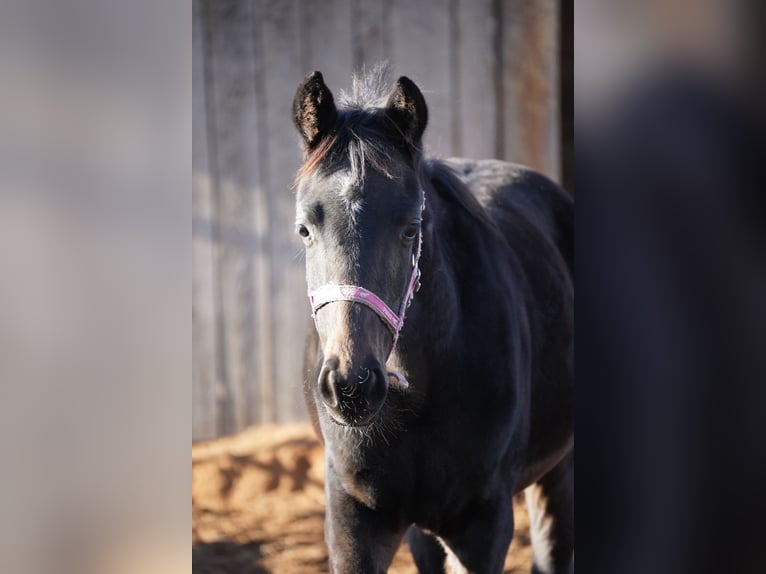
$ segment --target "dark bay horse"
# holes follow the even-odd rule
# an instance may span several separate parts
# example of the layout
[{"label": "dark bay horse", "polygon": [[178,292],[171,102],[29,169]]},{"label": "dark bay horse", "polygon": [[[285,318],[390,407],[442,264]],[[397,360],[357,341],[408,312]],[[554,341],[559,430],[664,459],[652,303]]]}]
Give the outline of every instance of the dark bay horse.
[{"label": "dark bay horse", "polygon": [[337,103],[318,71],[307,76],[297,89],[293,116],[306,152],[297,180],[296,230],[305,244],[307,280],[314,320],[305,353],[305,392],[310,414],[326,449],[326,535],[333,574],[385,573],[405,533],[420,572],[500,573],[514,532],[512,496],[524,490],[530,514],[535,573],[573,572],[573,203],[564,191],[551,181],[529,169],[499,161],[437,160],[423,156],[421,141],[427,122],[427,105],[417,85],[403,76],[391,86],[379,71],[355,79],[353,91]]}]

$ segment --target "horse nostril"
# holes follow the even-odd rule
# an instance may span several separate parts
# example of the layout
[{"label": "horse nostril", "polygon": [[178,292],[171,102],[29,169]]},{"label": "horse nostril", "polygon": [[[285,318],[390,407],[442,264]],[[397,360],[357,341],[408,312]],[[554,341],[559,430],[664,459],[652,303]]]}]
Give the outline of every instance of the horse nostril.
[{"label": "horse nostril", "polygon": [[324,363],[318,379],[318,391],[322,401],[329,409],[339,412],[355,424],[371,413],[377,412],[377,408],[385,400],[388,390],[388,384],[387,379],[379,362],[371,358],[361,364],[366,366],[349,369],[348,375],[344,374],[338,361],[331,358]]},{"label": "horse nostril", "polygon": [[363,384],[367,383],[370,379],[371,375],[371,373],[370,369],[366,368],[362,369],[362,374],[358,376],[358,384]]},{"label": "horse nostril", "polygon": [[329,406],[333,408],[337,407],[338,403],[337,384],[337,371],[333,368],[329,367],[325,365],[322,370],[319,377],[319,389],[320,395],[325,403]]}]

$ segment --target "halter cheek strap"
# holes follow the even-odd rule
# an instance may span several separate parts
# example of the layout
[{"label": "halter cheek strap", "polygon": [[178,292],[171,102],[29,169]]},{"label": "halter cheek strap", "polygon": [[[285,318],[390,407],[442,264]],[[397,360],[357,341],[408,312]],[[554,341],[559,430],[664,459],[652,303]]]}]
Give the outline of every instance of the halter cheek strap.
[{"label": "halter cheek strap", "polygon": [[[395,313],[384,301],[372,292],[360,286],[327,284],[309,292],[309,297],[312,308],[312,316],[316,318],[316,312],[322,307],[330,303],[338,301],[348,301],[363,304],[375,312],[392,333],[392,343],[389,355],[395,346],[404,323],[406,311],[411,303],[415,293],[419,290],[421,273],[419,266],[419,262],[422,250],[422,229],[417,233],[417,243],[412,255],[412,269],[408,285],[400,306],[399,313]],[[423,191],[422,196],[421,216],[425,206],[425,194]]]}]

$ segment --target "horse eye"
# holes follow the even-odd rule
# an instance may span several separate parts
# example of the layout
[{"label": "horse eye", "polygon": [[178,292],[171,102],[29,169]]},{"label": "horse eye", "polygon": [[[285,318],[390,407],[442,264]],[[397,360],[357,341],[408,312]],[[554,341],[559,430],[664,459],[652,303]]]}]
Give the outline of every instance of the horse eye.
[{"label": "horse eye", "polygon": [[412,241],[416,236],[419,230],[419,226],[415,225],[410,225],[404,230],[403,234],[403,238],[408,241]]},{"label": "horse eye", "polygon": [[304,225],[299,223],[296,227],[296,233],[301,237],[305,239],[308,238],[310,234],[308,228]]}]

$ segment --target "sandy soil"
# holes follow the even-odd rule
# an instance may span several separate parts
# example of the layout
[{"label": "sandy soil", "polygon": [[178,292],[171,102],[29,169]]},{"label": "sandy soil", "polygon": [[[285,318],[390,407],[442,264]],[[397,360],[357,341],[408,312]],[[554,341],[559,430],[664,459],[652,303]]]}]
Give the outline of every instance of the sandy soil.
[{"label": "sandy soil", "polygon": [[[327,551],[323,541],[324,494],[323,489],[323,453],[310,425],[306,424],[254,427],[234,436],[192,446],[192,533],[194,574],[250,574],[273,573],[319,574],[328,572]],[[529,522],[522,496],[515,499],[516,534],[505,564],[505,573],[528,573],[531,566],[531,549],[529,545]],[[389,571],[393,574],[415,574],[416,570],[405,541],[400,548]]]}]

